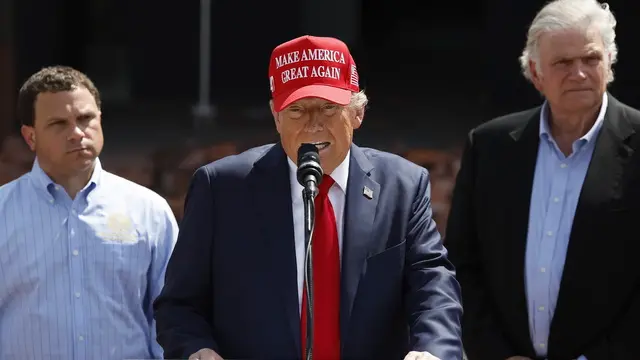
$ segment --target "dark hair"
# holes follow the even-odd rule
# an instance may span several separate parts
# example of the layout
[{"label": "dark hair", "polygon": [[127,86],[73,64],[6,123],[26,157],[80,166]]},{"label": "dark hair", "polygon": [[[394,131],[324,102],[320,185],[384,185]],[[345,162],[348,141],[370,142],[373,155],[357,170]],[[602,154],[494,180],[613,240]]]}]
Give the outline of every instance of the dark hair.
[{"label": "dark hair", "polygon": [[29,77],[19,90],[17,105],[17,115],[22,125],[30,126],[34,126],[35,118],[35,104],[38,94],[43,93],[53,93],[69,91],[79,87],[86,88],[93,96],[99,109],[101,105],[100,95],[99,92],[91,80],[83,73],[70,67],[64,66],[53,66],[44,68]]}]

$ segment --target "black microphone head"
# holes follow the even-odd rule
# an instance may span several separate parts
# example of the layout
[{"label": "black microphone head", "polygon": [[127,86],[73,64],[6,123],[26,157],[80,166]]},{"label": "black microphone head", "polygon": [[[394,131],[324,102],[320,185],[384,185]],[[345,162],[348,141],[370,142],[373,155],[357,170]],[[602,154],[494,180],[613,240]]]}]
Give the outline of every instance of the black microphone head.
[{"label": "black microphone head", "polygon": [[304,187],[309,176],[313,176],[317,184],[319,184],[323,175],[323,171],[320,164],[320,158],[318,150],[314,144],[304,143],[298,148],[298,161],[297,163],[298,167],[296,175],[299,183]]},{"label": "black microphone head", "polygon": [[308,160],[313,160],[317,162],[320,161],[318,148],[314,145],[310,143],[302,143],[298,150],[298,167],[301,162]]}]

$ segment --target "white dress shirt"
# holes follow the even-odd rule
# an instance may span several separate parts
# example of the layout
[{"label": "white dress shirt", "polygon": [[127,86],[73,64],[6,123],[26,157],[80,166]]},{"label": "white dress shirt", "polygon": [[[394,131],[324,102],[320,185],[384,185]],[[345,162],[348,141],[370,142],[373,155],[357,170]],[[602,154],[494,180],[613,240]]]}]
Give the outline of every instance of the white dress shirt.
[{"label": "white dress shirt", "polygon": [[[302,302],[302,294],[304,278],[305,243],[304,234],[304,205],[302,197],[302,192],[303,188],[298,182],[296,174],[298,168],[293,161],[288,158],[290,170],[290,176],[293,218],[297,271],[297,277],[299,308],[301,310]],[[342,254],[343,230],[343,220],[350,159],[350,150],[343,161],[330,175],[335,182],[329,190],[329,198],[335,213],[339,245],[340,255]]]}]

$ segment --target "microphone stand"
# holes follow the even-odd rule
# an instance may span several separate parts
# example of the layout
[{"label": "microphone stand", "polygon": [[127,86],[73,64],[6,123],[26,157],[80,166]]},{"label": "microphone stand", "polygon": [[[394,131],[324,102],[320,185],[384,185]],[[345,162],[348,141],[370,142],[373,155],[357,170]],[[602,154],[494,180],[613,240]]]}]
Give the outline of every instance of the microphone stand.
[{"label": "microphone stand", "polygon": [[313,263],[312,244],[313,232],[315,224],[315,208],[314,199],[317,194],[317,188],[313,186],[303,188],[302,193],[304,205],[304,215],[305,253],[304,280],[305,286],[304,290],[307,296],[307,301],[306,314],[307,318],[306,327],[306,339],[305,360],[312,360],[312,355],[313,341],[314,337],[313,330],[313,303]]}]

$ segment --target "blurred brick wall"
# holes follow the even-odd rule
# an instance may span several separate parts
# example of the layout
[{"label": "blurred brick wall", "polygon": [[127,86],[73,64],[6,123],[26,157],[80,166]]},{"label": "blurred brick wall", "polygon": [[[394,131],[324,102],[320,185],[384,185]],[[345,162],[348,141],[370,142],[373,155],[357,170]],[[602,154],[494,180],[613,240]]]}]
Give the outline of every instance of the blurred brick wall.
[{"label": "blurred brick wall", "polygon": [[[197,168],[208,163],[227,156],[239,153],[249,147],[229,142],[216,144],[194,147],[187,145],[158,150],[150,154],[136,153],[127,153],[120,156],[105,157],[101,158],[104,169],[154,190],[166,198],[179,222],[183,215],[184,200],[192,175]],[[428,169],[430,173],[431,189],[431,199],[434,216],[439,231],[444,235],[455,178],[459,165],[459,151],[444,151],[429,149],[412,149],[405,152],[398,152],[409,160]],[[0,185],[9,182],[30,170],[33,159],[32,154],[19,136],[11,136],[6,139],[0,149]]]}]

